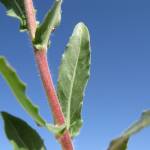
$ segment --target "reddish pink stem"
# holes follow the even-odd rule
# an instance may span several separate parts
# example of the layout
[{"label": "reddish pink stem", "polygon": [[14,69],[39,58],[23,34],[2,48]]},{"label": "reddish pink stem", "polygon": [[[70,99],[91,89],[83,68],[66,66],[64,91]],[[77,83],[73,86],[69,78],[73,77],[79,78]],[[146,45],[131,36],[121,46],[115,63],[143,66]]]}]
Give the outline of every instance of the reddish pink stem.
[{"label": "reddish pink stem", "polygon": [[[35,50],[35,55],[36,63],[37,63],[40,74],[43,84],[44,88],[48,98],[49,103],[51,107],[55,123],[61,125],[65,123],[65,119],[57,96],[53,83],[50,71],[48,64],[46,51],[45,49],[41,49],[39,50]],[[25,9],[27,18],[28,28],[30,34],[31,40],[33,40],[35,36],[36,26],[36,21],[34,9],[32,0],[24,0]],[[69,131],[67,131],[60,137],[58,137],[58,140],[62,146],[62,149],[65,150],[71,150],[75,149],[73,147],[72,140],[70,136]]]},{"label": "reddish pink stem", "polygon": [[53,115],[55,119],[55,122],[59,124],[64,124],[65,122],[65,120],[63,114],[61,110],[61,107],[58,100],[55,90],[51,76],[51,75],[48,64],[47,59],[46,52],[43,50],[39,50],[41,51],[36,51],[35,54],[36,61],[40,72],[40,74],[43,84],[44,87],[49,101],[49,103],[51,107]]},{"label": "reddish pink stem", "polygon": [[[38,51],[38,49],[35,53],[35,56],[36,60],[40,73],[41,78],[49,101],[55,121],[57,124],[61,124],[60,125],[65,123],[64,115],[63,115],[59,101],[57,96],[55,90],[51,76],[51,75],[48,64],[47,60],[47,56],[45,50],[42,50]],[[66,131],[62,136],[58,138],[59,141],[62,146],[63,150],[73,150],[73,146],[72,141],[70,135],[68,131]]]},{"label": "reddish pink stem", "polygon": [[25,9],[27,18],[27,23],[29,32],[31,39],[34,39],[35,35],[36,27],[36,23],[35,10],[34,9],[32,0],[24,0]]}]

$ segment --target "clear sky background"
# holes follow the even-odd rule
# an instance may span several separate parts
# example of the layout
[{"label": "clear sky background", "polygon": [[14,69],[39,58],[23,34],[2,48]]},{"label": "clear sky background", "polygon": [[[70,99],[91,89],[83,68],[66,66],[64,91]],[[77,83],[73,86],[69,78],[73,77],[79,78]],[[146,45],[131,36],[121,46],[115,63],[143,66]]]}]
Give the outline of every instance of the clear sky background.
[{"label": "clear sky background", "polygon": [[[48,57],[53,78],[56,86],[56,84],[58,73],[58,69],[63,51],[68,40],[76,23],[83,21],[89,28],[91,35],[92,58],[91,75],[84,99],[83,114],[84,123],[79,136],[75,138],[74,142],[76,150],[106,150],[110,140],[124,131],[132,122],[138,118],[143,110],[150,108],[150,0],[68,0],[64,0],[63,6],[62,21],[60,26],[52,36],[52,44],[51,48],[48,52]],[[5,16],[5,9],[0,4],[0,55],[6,56],[10,63],[17,71],[21,78],[27,85],[27,93],[34,103],[40,106],[40,113],[50,122],[52,122],[52,118],[49,109],[36,66],[34,62],[33,53],[30,41],[26,33],[18,33],[18,22],[11,18]],[[60,150],[60,147],[51,133],[49,133],[44,129],[39,129],[32,120],[17,103],[5,81],[4,81],[0,75],[0,111],[4,110],[25,120],[39,132],[45,141],[48,150]],[[141,132],[133,137],[130,141],[128,150],[150,150],[150,128],[146,128]],[[42,20],[44,14],[51,6],[53,0],[35,0],[34,2],[37,9],[37,15],[39,20]],[[2,121],[0,118],[0,150],[13,150],[10,144],[7,140],[4,134]]]}]

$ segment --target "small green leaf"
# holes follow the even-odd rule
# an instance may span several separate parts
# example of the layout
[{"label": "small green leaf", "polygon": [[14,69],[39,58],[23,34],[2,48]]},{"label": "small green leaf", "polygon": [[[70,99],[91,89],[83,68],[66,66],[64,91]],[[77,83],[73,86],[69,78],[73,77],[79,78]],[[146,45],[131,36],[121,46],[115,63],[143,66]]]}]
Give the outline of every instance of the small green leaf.
[{"label": "small green leaf", "polygon": [[72,137],[76,136],[79,132],[80,129],[82,125],[81,112],[83,101],[84,91],[89,77],[90,67],[90,41],[89,32],[87,28],[83,23],[78,23],[80,24],[77,24],[70,39],[68,44],[67,45],[64,55],[63,55],[61,64],[59,72],[58,83],[57,93],[62,107],[63,112],[65,116],[67,129],[69,129]]},{"label": "small green leaf", "polygon": [[25,13],[24,3],[23,0],[0,0],[1,3],[6,7],[7,11],[7,15],[15,18],[19,19],[20,23],[20,30],[23,31],[27,29],[27,21]]},{"label": "small green leaf", "polygon": [[41,48],[47,49],[47,48],[50,43],[49,44],[49,39],[51,34],[60,23],[61,19],[61,8],[62,0],[55,0],[54,4],[51,10],[50,9],[44,19],[43,23],[40,24],[36,31],[35,40],[34,38],[33,44],[36,49],[43,49]]},{"label": "small green leaf", "polygon": [[29,98],[27,97],[25,92],[26,90],[26,85],[20,80],[15,71],[8,63],[5,59],[4,57],[0,57],[0,74],[2,74],[2,75],[7,82],[11,89],[13,93],[16,97],[18,101],[25,110],[35,121],[39,126],[45,127],[50,131],[55,134],[60,134],[65,128],[65,126],[59,126],[55,125],[55,126],[48,123],[40,116],[39,111],[37,106],[33,104]]},{"label": "small green leaf", "polygon": [[1,112],[2,117],[4,121],[5,127],[5,132],[7,136],[7,137],[13,146],[13,149],[16,150],[46,150],[45,146],[43,141],[37,132],[32,128],[24,121],[20,119],[5,112]]},{"label": "small green leaf", "polygon": [[129,138],[133,135],[140,131],[144,128],[150,125],[150,110],[143,112],[140,119],[136,122],[128,129],[118,138],[113,140],[110,144],[108,150],[127,150],[127,146]]}]

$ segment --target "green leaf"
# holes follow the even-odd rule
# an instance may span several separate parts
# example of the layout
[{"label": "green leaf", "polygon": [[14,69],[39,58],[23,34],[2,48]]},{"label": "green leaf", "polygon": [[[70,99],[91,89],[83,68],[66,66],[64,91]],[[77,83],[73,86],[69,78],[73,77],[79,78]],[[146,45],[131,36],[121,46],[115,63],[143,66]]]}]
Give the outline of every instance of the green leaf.
[{"label": "green leaf", "polygon": [[144,128],[150,125],[150,110],[143,112],[140,119],[136,122],[128,129],[122,134],[119,138],[115,139],[111,142],[109,147],[108,150],[127,150],[127,146],[129,138],[133,135],[140,131]]},{"label": "green leaf", "polygon": [[6,61],[4,57],[0,57],[0,72],[7,82],[11,89],[13,93],[16,97],[18,101],[28,113],[36,122],[38,124],[41,126],[45,126],[45,122],[39,114],[38,109],[38,107],[32,104],[30,100],[26,95],[25,93],[26,89],[26,85],[20,80],[15,71]]},{"label": "green leaf", "polygon": [[25,92],[26,90],[26,85],[20,80],[15,71],[8,63],[5,59],[4,57],[0,57],[0,74],[2,74],[2,75],[7,82],[11,89],[13,93],[16,97],[18,101],[25,110],[35,121],[39,126],[46,127],[47,129],[55,134],[59,134],[63,131],[65,127],[64,125],[60,126],[55,126],[48,123],[40,116],[39,111],[37,106],[33,104],[29,98],[27,97]]},{"label": "green leaf", "polygon": [[41,48],[47,49],[47,48],[50,43],[49,44],[49,39],[51,34],[60,23],[61,19],[61,8],[62,0],[55,0],[54,4],[51,10],[50,9],[44,19],[43,23],[40,24],[36,31],[35,40],[34,38],[33,44],[36,49],[43,49]]},{"label": "green leaf", "polygon": [[60,101],[63,112],[65,116],[67,129],[69,129],[72,137],[76,136],[79,132],[80,129],[82,125],[81,112],[83,101],[84,91],[89,77],[90,69],[90,39],[89,32],[86,26],[82,23],[78,23],[75,28],[67,46],[64,55],[63,55],[61,64],[59,72],[58,83],[57,93]]},{"label": "green leaf", "polygon": [[20,30],[23,31],[27,29],[27,21],[25,13],[24,3],[23,0],[0,0],[1,3],[6,7],[7,11],[7,15],[15,18],[19,19],[20,23]]},{"label": "green leaf", "polygon": [[4,121],[5,127],[5,132],[7,136],[7,137],[13,146],[13,149],[16,150],[46,150],[45,146],[43,141],[37,132],[32,128],[24,121],[20,119],[5,112],[1,112],[2,117]]}]

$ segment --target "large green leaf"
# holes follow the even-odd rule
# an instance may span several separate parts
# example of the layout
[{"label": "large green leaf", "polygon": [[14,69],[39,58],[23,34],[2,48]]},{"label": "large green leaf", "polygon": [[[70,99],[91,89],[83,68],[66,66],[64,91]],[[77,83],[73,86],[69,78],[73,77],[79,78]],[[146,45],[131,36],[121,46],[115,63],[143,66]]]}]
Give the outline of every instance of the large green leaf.
[{"label": "large green leaf", "polygon": [[7,15],[15,18],[19,19],[20,23],[20,30],[22,31],[27,29],[27,21],[25,13],[24,3],[23,0],[0,0],[1,3],[6,7],[7,11]]},{"label": "large green leaf", "polygon": [[13,149],[16,150],[46,150],[45,146],[43,141],[37,132],[33,129],[24,121],[5,112],[2,112],[2,117],[4,121],[5,126],[5,130],[7,137],[13,146]]},{"label": "large green leaf", "polygon": [[62,107],[63,112],[65,116],[67,129],[69,129],[72,137],[78,134],[80,129],[82,125],[81,112],[83,101],[84,91],[89,77],[90,67],[90,39],[89,32],[87,28],[83,23],[78,23],[80,24],[77,24],[70,39],[68,44],[67,45],[65,52],[62,58],[62,60],[59,72],[57,93]]},{"label": "large green leaf", "polygon": [[119,138],[115,139],[111,142],[109,147],[108,150],[127,150],[127,146],[129,138],[133,135],[140,131],[144,128],[150,125],[150,110],[143,112],[140,119],[136,122],[127,130],[122,134]]},{"label": "large green leaf", "polygon": [[36,31],[36,35],[34,40],[33,43],[34,47],[36,47],[36,49],[43,49],[41,48],[47,49],[47,47],[50,43],[49,44],[49,39],[51,34],[60,23],[61,19],[61,8],[62,0],[55,0],[54,4],[52,8],[53,9],[50,9],[44,19],[43,23],[40,24]]},{"label": "large green leaf", "polygon": [[39,111],[37,106],[33,104],[29,98],[27,97],[25,92],[26,90],[26,85],[20,80],[15,71],[8,63],[5,59],[4,57],[0,57],[0,74],[2,74],[2,75],[7,82],[11,89],[13,93],[16,97],[18,101],[21,105],[26,111],[35,121],[37,124],[43,127],[45,127],[50,131],[56,134],[60,134],[58,133],[63,131],[65,127],[64,125],[59,127],[57,126],[52,125],[48,123],[40,116]]}]

